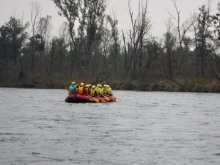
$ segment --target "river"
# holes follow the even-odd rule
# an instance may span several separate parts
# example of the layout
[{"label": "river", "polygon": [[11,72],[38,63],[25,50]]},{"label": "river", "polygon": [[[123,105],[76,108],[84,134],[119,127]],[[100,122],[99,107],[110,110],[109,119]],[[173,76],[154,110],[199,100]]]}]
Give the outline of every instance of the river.
[{"label": "river", "polygon": [[132,164],[137,165],[219,165],[220,161],[220,94],[202,93],[188,93],[154,92],[113,91],[116,97],[123,100],[112,103],[86,103],[76,104],[63,102],[68,92],[65,90],[0,88],[0,165],[18,164],[37,165],[75,164],[88,165],[128,165]]}]

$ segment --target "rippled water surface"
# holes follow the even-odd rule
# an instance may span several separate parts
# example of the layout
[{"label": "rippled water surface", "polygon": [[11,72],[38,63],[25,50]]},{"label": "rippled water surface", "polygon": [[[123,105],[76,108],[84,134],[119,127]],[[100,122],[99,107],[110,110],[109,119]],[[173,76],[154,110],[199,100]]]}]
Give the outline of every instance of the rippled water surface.
[{"label": "rippled water surface", "polygon": [[63,102],[68,93],[64,90],[21,89],[7,88],[0,88],[0,164],[4,165],[11,164],[37,164],[41,165],[48,164],[80,164],[105,165],[109,164],[120,165],[127,165],[131,164],[138,165],[212,165],[220,165],[220,94],[194,93],[141,92],[119,91],[113,91],[117,98],[121,98],[123,102],[107,103],[94,103],[74,104]]}]

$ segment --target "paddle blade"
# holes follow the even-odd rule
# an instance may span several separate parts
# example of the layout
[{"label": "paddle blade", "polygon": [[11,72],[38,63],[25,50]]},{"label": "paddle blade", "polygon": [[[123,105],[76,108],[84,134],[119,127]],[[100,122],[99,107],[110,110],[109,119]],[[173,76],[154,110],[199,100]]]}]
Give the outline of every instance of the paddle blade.
[{"label": "paddle blade", "polygon": [[91,98],[97,103],[99,102],[99,99],[98,99],[94,97]]},{"label": "paddle blade", "polygon": [[67,87],[64,88],[69,91],[69,88]]},{"label": "paddle blade", "polygon": [[103,103],[107,103],[106,102],[104,99],[100,98]]},{"label": "paddle blade", "polygon": [[116,98],[117,100],[122,101],[122,99],[117,97]]},{"label": "paddle blade", "polygon": [[108,102],[110,100],[109,97],[105,96],[104,97]]}]

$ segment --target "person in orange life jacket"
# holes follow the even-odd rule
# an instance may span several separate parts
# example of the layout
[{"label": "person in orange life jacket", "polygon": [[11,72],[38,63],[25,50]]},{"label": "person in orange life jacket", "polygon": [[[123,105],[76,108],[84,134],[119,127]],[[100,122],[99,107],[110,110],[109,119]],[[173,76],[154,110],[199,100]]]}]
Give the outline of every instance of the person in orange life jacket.
[{"label": "person in orange life jacket", "polygon": [[90,96],[95,97],[97,96],[96,87],[94,84],[91,88],[90,93],[89,92]]},{"label": "person in orange life jacket", "polygon": [[91,84],[86,84],[86,88],[85,86],[87,93],[88,94],[89,94],[91,89]]},{"label": "person in orange life jacket", "polygon": [[105,86],[107,87],[107,94],[110,96],[114,95],[112,94],[112,90],[110,86],[109,85]]},{"label": "person in orange life jacket", "polygon": [[78,94],[83,95],[87,95],[87,92],[85,86],[84,88],[84,83],[81,83],[78,89]]},{"label": "person in orange life jacket", "polygon": [[77,92],[77,90],[74,80],[69,87],[69,94],[76,94]]}]

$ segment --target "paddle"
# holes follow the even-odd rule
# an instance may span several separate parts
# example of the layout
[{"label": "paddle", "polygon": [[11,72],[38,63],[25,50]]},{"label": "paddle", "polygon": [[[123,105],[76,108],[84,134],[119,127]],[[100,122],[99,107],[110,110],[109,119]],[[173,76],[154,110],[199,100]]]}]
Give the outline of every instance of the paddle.
[{"label": "paddle", "polygon": [[93,100],[97,103],[99,102],[99,99],[96,98],[91,96]]},{"label": "paddle", "polygon": [[117,97],[115,98],[121,102],[122,100],[123,99]]},{"label": "paddle", "polygon": [[105,103],[106,103],[106,101],[100,97],[99,97],[102,102]]},{"label": "paddle", "polygon": [[67,87],[64,88],[69,91],[69,88]]},{"label": "paddle", "polygon": [[103,97],[108,101],[110,100],[110,98],[106,96]]}]

